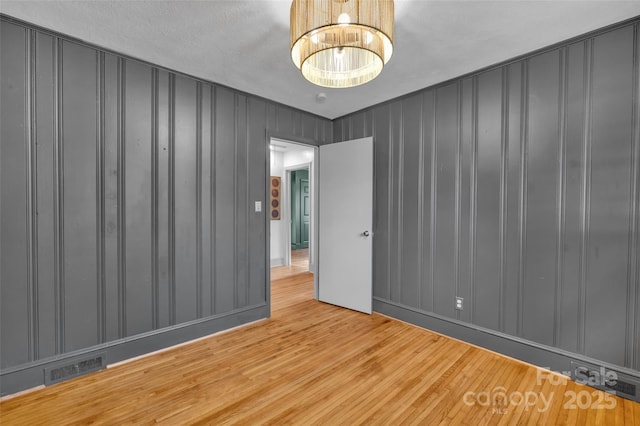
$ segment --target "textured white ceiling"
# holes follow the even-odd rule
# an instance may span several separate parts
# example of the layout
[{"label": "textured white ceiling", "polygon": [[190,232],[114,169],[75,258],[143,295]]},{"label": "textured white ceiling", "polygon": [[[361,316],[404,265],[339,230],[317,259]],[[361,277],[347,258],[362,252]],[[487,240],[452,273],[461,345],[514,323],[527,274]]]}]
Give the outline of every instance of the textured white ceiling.
[{"label": "textured white ceiling", "polygon": [[[360,87],[345,89],[324,89],[308,83],[294,66],[289,55],[289,1],[153,0],[86,0],[82,1],[62,0],[0,0],[0,12],[112,50],[321,115],[332,119],[369,106],[467,73],[640,14],[640,0],[630,1],[570,1],[396,0],[396,24],[393,57],[377,79]],[[326,101],[318,102],[316,97],[319,92],[326,92]]]}]

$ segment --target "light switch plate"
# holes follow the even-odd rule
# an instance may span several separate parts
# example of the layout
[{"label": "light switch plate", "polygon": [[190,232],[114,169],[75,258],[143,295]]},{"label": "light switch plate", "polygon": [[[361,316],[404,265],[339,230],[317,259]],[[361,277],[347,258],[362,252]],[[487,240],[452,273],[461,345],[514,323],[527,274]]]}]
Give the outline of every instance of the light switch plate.
[{"label": "light switch plate", "polygon": [[262,210],[262,205],[261,201],[255,201],[255,212],[261,212]]}]

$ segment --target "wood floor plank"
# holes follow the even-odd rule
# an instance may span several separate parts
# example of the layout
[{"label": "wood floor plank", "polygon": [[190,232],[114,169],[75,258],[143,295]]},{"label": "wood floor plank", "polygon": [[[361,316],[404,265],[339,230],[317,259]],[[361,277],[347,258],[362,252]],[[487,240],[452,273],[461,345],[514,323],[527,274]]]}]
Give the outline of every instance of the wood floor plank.
[{"label": "wood floor plank", "polygon": [[[272,318],[108,368],[102,371],[18,396],[0,401],[0,421],[1,425],[126,424],[304,424],[430,425],[435,424],[612,424],[639,425],[640,404],[615,397],[616,406],[611,409],[598,407],[581,410],[566,408],[565,392],[587,392],[598,395],[597,391],[570,381],[563,383],[540,382],[537,368],[500,355],[378,314],[366,315],[313,300],[313,275],[308,272],[308,261],[297,253],[291,266],[272,269]],[[531,391],[553,399],[550,407],[510,404],[508,396]],[[494,398],[497,389],[503,389],[507,399],[496,405]],[[474,398],[464,399],[467,392],[474,392]],[[486,392],[490,400],[477,399]]]}]

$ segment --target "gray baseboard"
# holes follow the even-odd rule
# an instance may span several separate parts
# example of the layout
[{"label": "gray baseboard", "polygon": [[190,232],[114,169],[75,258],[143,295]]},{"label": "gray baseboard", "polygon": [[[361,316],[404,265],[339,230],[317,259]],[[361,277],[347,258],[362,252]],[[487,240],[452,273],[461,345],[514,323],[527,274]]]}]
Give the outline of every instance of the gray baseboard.
[{"label": "gray baseboard", "polygon": [[283,266],[285,264],[284,259],[285,258],[275,258],[270,260],[270,266],[273,267]]},{"label": "gray baseboard", "polygon": [[381,314],[436,332],[507,356],[547,369],[566,375],[577,381],[581,379],[575,375],[576,366],[586,366],[590,368],[602,368],[616,373],[623,381],[636,385],[635,395],[625,395],[617,391],[617,395],[640,402],[640,372],[635,370],[615,365],[564,350],[540,344],[524,339],[444,317],[439,315],[418,310],[410,307],[374,297],[373,304],[373,310]]},{"label": "gray baseboard", "polygon": [[269,307],[265,304],[260,304],[197,320],[149,332],[80,350],[22,365],[0,371],[0,396],[5,396],[45,384],[45,370],[50,370],[59,366],[66,365],[94,356],[104,356],[108,365],[166,348],[234,327],[269,317]]}]

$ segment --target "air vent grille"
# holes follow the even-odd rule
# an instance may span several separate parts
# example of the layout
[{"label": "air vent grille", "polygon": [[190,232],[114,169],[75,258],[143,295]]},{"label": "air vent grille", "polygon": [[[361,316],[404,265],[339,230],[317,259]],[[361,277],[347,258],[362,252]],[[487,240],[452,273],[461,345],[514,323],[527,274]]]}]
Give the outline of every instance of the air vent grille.
[{"label": "air vent grille", "polygon": [[605,384],[606,388],[614,391],[621,396],[623,394],[630,397],[636,397],[637,393],[636,392],[636,385],[631,383],[626,382],[618,379],[613,386]]},{"label": "air vent grille", "polygon": [[640,394],[638,394],[638,387],[640,387],[640,379],[614,370],[581,361],[571,361],[571,377],[576,381],[610,393],[614,393],[618,396],[638,402],[640,402]]},{"label": "air vent grille", "polygon": [[85,359],[75,360],[70,363],[47,368],[45,370],[45,385],[49,385],[97,371],[104,369],[106,365],[105,358],[106,360],[105,354],[99,354]]}]

